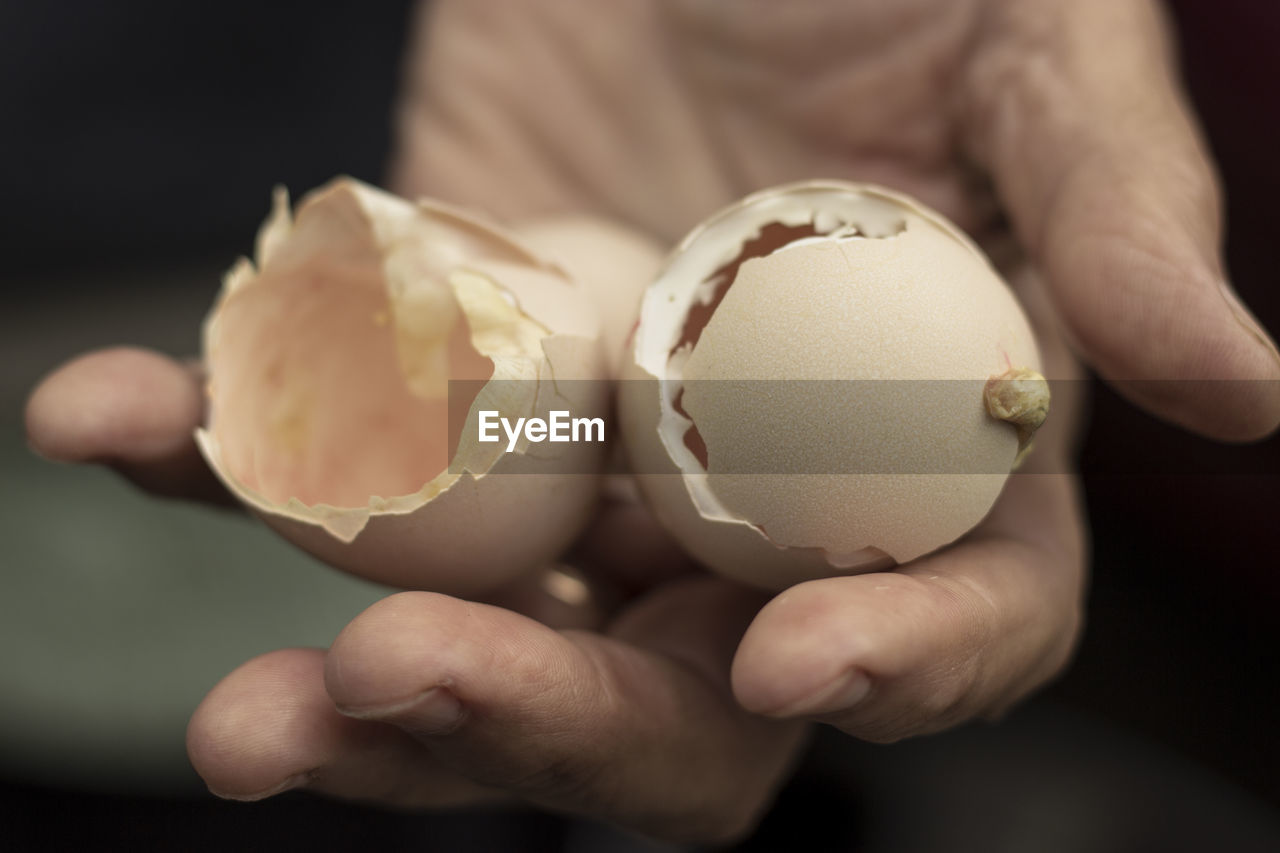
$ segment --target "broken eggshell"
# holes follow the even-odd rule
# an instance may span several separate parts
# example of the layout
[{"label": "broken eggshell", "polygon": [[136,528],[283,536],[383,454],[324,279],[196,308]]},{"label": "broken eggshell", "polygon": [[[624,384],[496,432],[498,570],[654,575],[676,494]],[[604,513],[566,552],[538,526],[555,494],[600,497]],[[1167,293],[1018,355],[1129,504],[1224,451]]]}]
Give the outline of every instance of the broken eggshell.
[{"label": "broken eggshell", "polygon": [[869,185],[819,180],[762,191],[718,212],[685,237],[643,299],[618,403],[624,438],[642,491],[659,519],[695,557],[724,575],[774,590],[809,579],[892,568],[948,544],[975,526],[989,512],[1016,460],[1047,411],[1047,391],[1032,330],[1012,293],[974,243],[941,215],[898,193]]},{"label": "broken eggshell", "polygon": [[506,441],[479,442],[478,411],[497,410],[507,417],[546,417],[551,410],[566,410],[576,417],[602,417],[607,404],[598,323],[588,300],[558,267],[538,257],[497,227],[458,209],[426,200],[414,204],[350,179],[338,179],[305,197],[292,217],[282,189],[257,238],[256,265],[244,258],[231,269],[203,331],[209,402],[207,424],[195,437],[208,463],[229,489],[287,539],[329,563],[382,583],[466,595],[484,592],[552,561],[573,541],[591,515],[603,447],[595,442],[533,443],[523,437],[512,453]]}]

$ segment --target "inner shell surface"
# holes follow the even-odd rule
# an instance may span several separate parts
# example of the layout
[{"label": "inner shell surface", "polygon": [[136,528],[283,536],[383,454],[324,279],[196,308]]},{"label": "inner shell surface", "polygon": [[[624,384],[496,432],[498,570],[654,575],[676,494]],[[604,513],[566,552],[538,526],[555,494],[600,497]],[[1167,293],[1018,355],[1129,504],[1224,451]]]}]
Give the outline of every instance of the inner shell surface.
[{"label": "inner shell surface", "polygon": [[[371,498],[414,494],[448,467],[457,436],[450,434],[448,383],[440,381],[429,394],[421,381],[407,382],[405,363],[411,359],[410,372],[420,372],[422,360],[438,362],[441,378],[487,381],[494,365],[471,346],[465,315],[453,305],[453,321],[442,326],[439,317],[430,318],[436,340],[428,340],[395,316],[380,269],[375,265],[328,263],[298,266],[285,278],[261,277],[230,295],[219,313],[211,355],[213,432],[221,448],[227,472],[246,487],[277,504],[296,498],[309,505],[365,507]],[[472,400],[455,399],[453,405],[465,413]],[[473,398],[480,382],[466,382]]]}]

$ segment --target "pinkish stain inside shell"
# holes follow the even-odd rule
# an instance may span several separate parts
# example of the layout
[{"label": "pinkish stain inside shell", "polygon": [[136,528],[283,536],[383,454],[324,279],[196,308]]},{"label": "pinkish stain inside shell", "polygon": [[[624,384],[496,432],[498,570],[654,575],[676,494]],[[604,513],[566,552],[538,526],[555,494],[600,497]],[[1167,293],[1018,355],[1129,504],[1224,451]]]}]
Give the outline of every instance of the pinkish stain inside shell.
[{"label": "pinkish stain inside shell", "polygon": [[[232,294],[221,308],[215,373],[217,412],[235,414],[216,418],[212,427],[221,445],[228,472],[248,488],[279,504],[295,498],[309,505],[366,506],[371,498],[413,494],[447,468],[457,435],[451,435],[447,386],[427,395],[411,387],[398,337],[400,332],[377,264],[337,263],[322,257],[289,271],[287,278],[272,278],[268,273]],[[460,313],[439,356],[448,359],[441,374],[453,379],[488,380],[494,365],[471,346],[466,320]],[[465,412],[471,401],[453,400]],[[481,382],[468,382],[467,388],[478,389]]]}]

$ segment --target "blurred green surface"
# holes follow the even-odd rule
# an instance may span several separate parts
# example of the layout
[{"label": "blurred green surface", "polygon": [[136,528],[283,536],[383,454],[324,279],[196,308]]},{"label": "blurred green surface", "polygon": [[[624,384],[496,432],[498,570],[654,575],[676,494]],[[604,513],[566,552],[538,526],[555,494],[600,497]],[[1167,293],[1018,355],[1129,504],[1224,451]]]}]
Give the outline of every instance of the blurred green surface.
[{"label": "blurred green surface", "polygon": [[[26,446],[20,414],[27,392],[43,373],[84,349],[130,340],[177,354],[194,352],[200,319],[210,299],[212,287],[173,286],[168,276],[140,285],[134,276],[97,287],[51,288],[48,302],[5,306],[0,334],[0,679],[0,774],[19,780],[120,791],[172,793],[203,788],[185,756],[185,725],[196,705],[221,677],[252,656],[286,646],[327,646],[348,620],[391,590],[340,574],[290,547],[254,519],[239,513],[150,498],[105,469],[53,464],[37,457]],[[199,270],[171,278],[216,284],[216,272]]]},{"label": "blurred green surface", "polygon": [[133,789],[198,784],[185,758],[183,739],[187,718],[205,693],[225,674],[251,656],[286,646],[327,646],[344,624],[388,590],[334,572],[286,545],[255,520],[230,512],[150,499],[104,470],[51,465],[28,452],[16,428],[4,431],[2,453],[5,485],[0,524],[7,556],[0,593],[0,757],[8,771],[46,781]]}]

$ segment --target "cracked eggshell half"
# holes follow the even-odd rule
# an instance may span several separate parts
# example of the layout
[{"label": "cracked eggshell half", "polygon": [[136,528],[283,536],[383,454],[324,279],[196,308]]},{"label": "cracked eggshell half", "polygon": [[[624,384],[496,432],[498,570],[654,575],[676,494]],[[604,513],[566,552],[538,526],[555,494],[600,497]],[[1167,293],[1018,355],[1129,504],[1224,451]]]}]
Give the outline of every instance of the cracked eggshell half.
[{"label": "cracked eggshell half", "polygon": [[244,258],[230,270],[203,331],[209,407],[206,426],[195,435],[206,460],[227,487],[288,540],[335,566],[389,585],[475,595],[552,562],[574,539],[591,515],[603,449],[598,443],[534,443],[522,438],[513,452],[506,452],[507,440],[479,442],[478,411],[493,408],[507,417],[546,417],[552,409],[568,410],[576,417],[603,417],[607,404],[598,323],[588,300],[564,273],[488,222],[446,205],[424,200],[415,204],[349,179],[338,179],[305,197],[292,217],[282,189],[257,241],[256,264]]},{"label": "cracked eggshell half", "polygon": [[988,513],[1029,436],[1047,412],[1047,386],[1039,374],[1039,355],[1029,324],[1012,293],[977,247],[941,215],[898,193],[867,185],[818,180],[763,191],[715,214],[683,240],[643,299],[619,403],[626,446],[643,493],[661,521],[695,557],[722,574],[772,590],[817,577],[881,570],[916,558],[961,537]]}]

